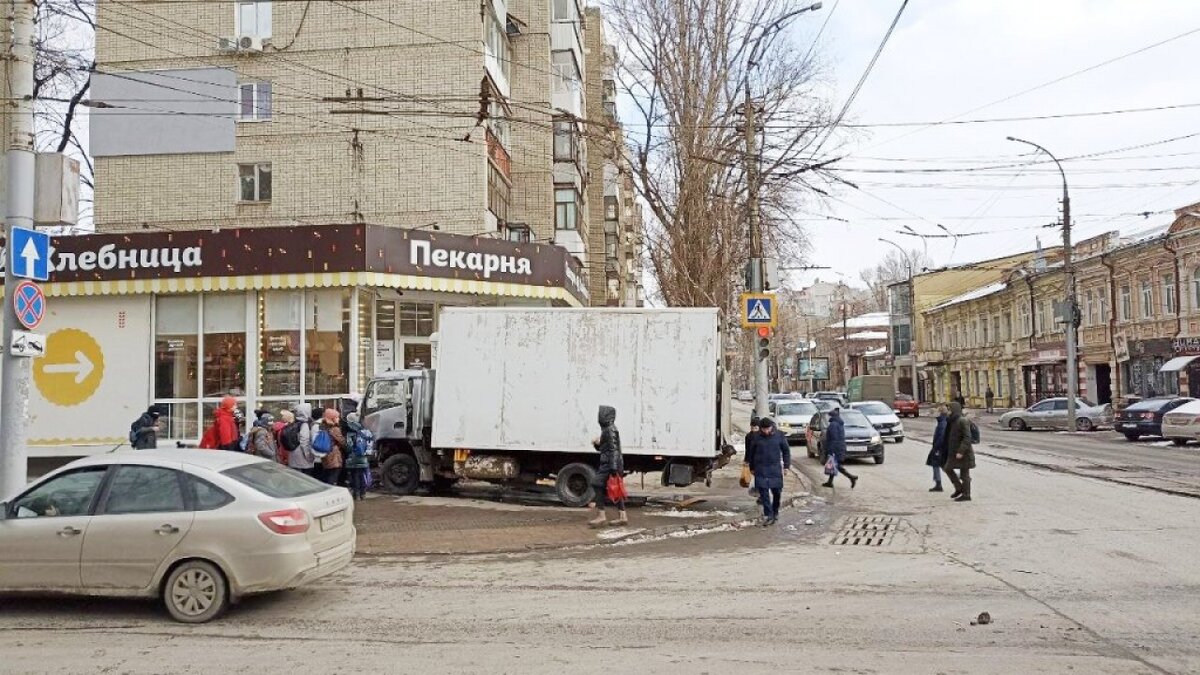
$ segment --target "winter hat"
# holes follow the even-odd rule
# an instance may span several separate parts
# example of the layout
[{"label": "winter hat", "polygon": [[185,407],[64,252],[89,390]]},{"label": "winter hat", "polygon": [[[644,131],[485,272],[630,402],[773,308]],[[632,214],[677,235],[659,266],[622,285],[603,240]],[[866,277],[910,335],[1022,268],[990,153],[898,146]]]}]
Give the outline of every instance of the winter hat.
[{"label": "winter hat", "polygon": [[295,421],[295,414],[290,410],[284,409],[279,412],[279,416],[280,420],[286,424],[289,424]]},{"label": "winter hat", "polygon": [[840,407],[834,406],[830,411],[830,417],[840,417],[841,411]]},{"label": "winter hat", "polygon": [[759,427],[761,422],[760,418],[756,416],[752,416],[750,425],[752,426],[750,427]]}]

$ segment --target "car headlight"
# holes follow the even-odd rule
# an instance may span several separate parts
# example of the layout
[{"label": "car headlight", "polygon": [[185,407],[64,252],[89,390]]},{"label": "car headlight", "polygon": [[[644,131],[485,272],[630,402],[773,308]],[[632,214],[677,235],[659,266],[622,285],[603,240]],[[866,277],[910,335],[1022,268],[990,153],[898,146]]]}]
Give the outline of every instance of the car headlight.
[{"label": "car headlight", "polygon": [[897,422],[894,426],[894,430],[897,431],[903,431],[903,424],[899,422]]},{"label": "car headlight", "polygon": [[870,442],[872,444],[882,444],[882,439],[880,435],[876,434],[871,437]]}]

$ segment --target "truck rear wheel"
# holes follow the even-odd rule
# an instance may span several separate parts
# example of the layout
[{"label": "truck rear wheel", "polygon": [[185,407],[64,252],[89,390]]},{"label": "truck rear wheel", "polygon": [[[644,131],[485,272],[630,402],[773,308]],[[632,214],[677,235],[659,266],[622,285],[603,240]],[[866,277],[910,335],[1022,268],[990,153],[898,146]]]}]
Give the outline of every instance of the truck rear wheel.
[{"label": "truck rear wheel", "polygon": [[580,463],[572,463],[565,466],[556,474],[556,490],[559,500],[565,505],[571,507],[584,507],[595,499],[595,491],[593,485],[596,478],[596,470],[588,464]]},{"label": "truck rear wheel", "polygon": [[411,455],[402,452],[391,456],[385,460],[380,469],[381,479],[386,489],[394,494],[403,495],[410,495],[415,493],[419,485],[420,473],[419,465],[416,459]]}]

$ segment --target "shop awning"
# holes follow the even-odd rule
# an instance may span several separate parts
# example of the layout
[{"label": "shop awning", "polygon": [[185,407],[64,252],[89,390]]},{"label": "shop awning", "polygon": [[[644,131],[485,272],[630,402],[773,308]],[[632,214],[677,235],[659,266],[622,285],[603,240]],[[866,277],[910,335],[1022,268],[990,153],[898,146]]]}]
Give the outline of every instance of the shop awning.
[{"label": "shop awning", "polygon": [[1197,358],[1200,358],[1200,355],[1193,355],[1191,356],[1182,356],[1173,358],[1165,363],[1159,370],[1159,372],[1177,372],[1181,370]]}]

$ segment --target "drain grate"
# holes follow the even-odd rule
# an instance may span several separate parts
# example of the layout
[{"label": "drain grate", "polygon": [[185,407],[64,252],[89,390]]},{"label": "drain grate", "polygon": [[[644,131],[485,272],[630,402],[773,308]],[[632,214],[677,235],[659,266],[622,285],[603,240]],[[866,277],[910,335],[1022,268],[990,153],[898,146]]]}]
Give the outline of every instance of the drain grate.
[{"label": "drain grate", "polygon": [[841,531],[833,537],[831,544],[842,546],[883,546],[891,543],[895,534],[900,529],[901,519],[894,516],[876,515],[854,517],[845,522]]}]

